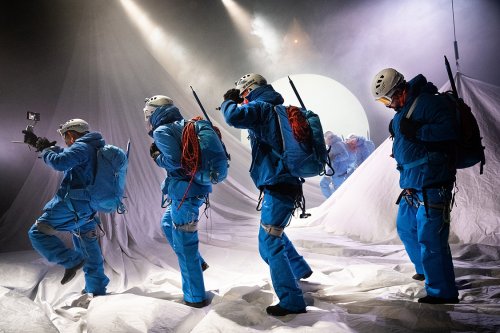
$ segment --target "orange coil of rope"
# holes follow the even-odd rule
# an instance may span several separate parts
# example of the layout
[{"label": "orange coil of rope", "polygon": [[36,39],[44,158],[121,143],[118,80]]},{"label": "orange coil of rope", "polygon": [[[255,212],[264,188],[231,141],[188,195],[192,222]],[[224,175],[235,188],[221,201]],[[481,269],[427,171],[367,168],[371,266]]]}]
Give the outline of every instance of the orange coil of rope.
[{"label": "orange coil of rope", "polygon": [[198,116],[193,118],[187,122],[183,129],[181,143],[181,166],[185,171],[187,175],[191,176],[191,178],[188,187],[187,187],[182,199],[177,208],[179,210],[185,200],[190,188],[197,170],[201,162],[201,153],[198,138],[196,132],[195,126],[195,122],[204,119],[200,116]]},{"label": "orange coil of rope", "polygon": [[301,143],[308,143],[311,139],[311,132],[309,124],[307,120],[299,108],[295,106],[290,106],[286,108],[287,114],[293,134],[296,140]]},{"label": "orange coil of rope", "polygon": [[202,119],[202,117],[198,116],[188,121],[183,130],[182,135],[182,146],[181,167],[185,170],[186,174],[190,176],[194,176],[201,162],[201,153],[199,143],[196,132],[195,127],[195,122]]}]

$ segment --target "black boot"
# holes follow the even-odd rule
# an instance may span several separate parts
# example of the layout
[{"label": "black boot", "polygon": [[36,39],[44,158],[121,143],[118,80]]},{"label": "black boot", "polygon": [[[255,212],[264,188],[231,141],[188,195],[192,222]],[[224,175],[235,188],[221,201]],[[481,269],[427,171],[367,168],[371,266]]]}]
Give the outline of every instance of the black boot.
[{"label": "black boot", "polygon": [[305,274],[299,279],[306,279],[310,277],[312,275],[313,271],[311,271],[313,270],[309,271]]},{"label": "black boot", "polygon": [[80,263],[73,267],[65,270],[64,276],[60,282],[63,285],[72,280],[75,276],[77,271],[83,267],[85,261],[83,259]]},{"label": "black boot", "polygon": [[209,268],[209,265],[205,262],[204,261],[201,265],[202,271],[204,271]]},{"label": "black boot", "polygon": [[208,304],[206,300],[204,300],[200,302],[192,302],[184,301],[185,305],[196,308],[201,308],[207,306]]},{"label": "black boot", "polygon": [[424,281],[425,279],[425,275],[417,273],[418,274],[413,275],[412,278],[412,279],[420,281]]},{"label": "black boot", "polygon": [[418,303],[437,304],[457,304],[459,303],[459,299],[457,297],[453,298],[443,298],[431,296],[427,295],[427,296],[418,299]]},{"label": "black boot", "polygon": [[266,309],[267,314],[274,316],[284,316],[290,314],[295,314],[306,313],[306,309],[305,308],[301,310],[295,311],[290,310],[283,308],[278,304],[276,305],[268,306]]}]

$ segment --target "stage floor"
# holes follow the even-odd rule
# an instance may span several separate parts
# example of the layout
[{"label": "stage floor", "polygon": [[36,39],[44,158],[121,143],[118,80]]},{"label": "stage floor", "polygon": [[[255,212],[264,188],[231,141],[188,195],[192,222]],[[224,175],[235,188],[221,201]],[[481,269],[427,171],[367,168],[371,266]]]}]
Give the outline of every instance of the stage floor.
[{"label": "stage floor", "polygon": [[475,245],[452,245],[460,303],[456,305],[430,305],[417,303],[417,298],[425,295],[423,282],[412,280],[411,276],[415,273],[402,245],[397,242],[382,244],[366,244],[341,236],[335,236],[326,232],[320,227],[302,227],[296,222],[287,229],[287,234],[315,272],[309,279],[300,282],[308,304],[307,313],[276,318],[265,314],[266,306],[278,302],[271,285],[268,267],[260,258],[257,248],[257,221],[239,221],[230,228],[209,224],[205,225],[200,232],[200,250],[210,266],[204,275],[206,288],[212,304],[202,309],[193,309],[182,304],[181,280],[174,254],[164,239],[155,239],[147,253],[135,250],[136,244],[121,251],[121,258],[107,258],[106,273],[111,279],[107,296],[93,297],[80,294],[84,284],[82,271],[67,285],[59,285],[64,268],[50,264],[33,252],[2,253],[0,257],[0,332],[7,332],[230,332],[406,332],[410,331],[435,332],[496,332],[500,330],[500,252],[498,247]]}]

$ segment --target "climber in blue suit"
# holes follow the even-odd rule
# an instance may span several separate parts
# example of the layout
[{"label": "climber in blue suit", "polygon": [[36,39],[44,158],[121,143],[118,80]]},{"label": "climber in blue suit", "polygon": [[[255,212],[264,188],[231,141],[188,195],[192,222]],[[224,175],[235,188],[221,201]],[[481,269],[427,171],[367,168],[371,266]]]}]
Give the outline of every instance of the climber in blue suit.
[{"label": "climber in blue suit", "polygon": [[327,167],[326,173],[322,178],[320,182],[320,187],[323,194],[326,198],[330,197],[348,177],[348,173],[350,162],[350,156],[346,147],[346,145],[341,138],[330,131],[324,132],[325,143],[329,152],[329,156],[333,170]]},{"label": "climber in blue suit", "polygon": [[345,141],[350,157],[349,175],[361,165],[369,156],[375,150],[375,146],[373,142],[361,136],[354,134],[350,134]]},{"label": "climber in blue suit", "polygon": [[408,82],[404,81],[404,75],[391,68],[387,68],[378,73],[374,78],[372,84],[372,92],[375,99],[383,103],[386,107],[394,109],[396,113],[391,123],[390,132],[394,134],[393,153],[400,175],[400,186],[403,190],[398,200],[397,231],[416,270],[415,280],[425,280],[426,296],[418,299],[418,303],[442,304],[459,302],[451,254],[448,242],[450,223],[450,209],[453,185],[455,181],[456,171],[455,162],[456,158],[455,145],[457,138],[455,111],[447,102],[445,96],[437,95],[437,88],[420,74]]},{"label": "climber in blue suit", "polygon": [[156,95],[146,100],[146,104],[143,110],[149,130],[149,134],[154,140],[150,149],[150,155],[158,166],[164,168],[167,172],[167,176],[162,185],[162,191],[171,201],[164,214],[161,223],[163,231],[169,243],[172,247],[178,258],[182,279],[182,288],[184,296],[184,303],[189,306],[199,308],[206,306],[207,302],[203,276],[203,271],[208,268],[208,264],[204,261],[199,252],[198,246],[199,242],[197,229],[199,212],[199,208],[205,203],[207,195],[212,191],[212,185],[202,185],[192,181],[181,166],[182,145],[181,146],[184,123],[183,118],[179,110],[173,103],[172,99],[163,95]]},{"label": "climber in blue suit", "polygon": [[237,81],[236,87],[225,92],[221,110],[227,123],[231,126],[249,131],[252,151],[252,163],[250,169],[250,176],[263,195],[261,211],[261,225],[259,231],[259,251],[262,258],[270,267],[272,283],[279,300],[279,304],[269,306],[266,310],[268,314],[276,316],[306,312],[306,306],[302,291],[298,284],[298,280],[306,278],[312,274],[312,270],[302,256],[298,254],[291,242],[284,231],[290,220],[298,201],[302,199],[302,183],[300,179],[289,174],[272,150],[281,151],[281,136],[276,114],[273,110],[274,106],[282,104],[284,100],[260,74],[247,74]]},{"label": "climber in blue suit", "polygon": [[[99,246],[97,226],[99,222],[95,211],[91,208],[88,200],[80,200],[69,198],[69,191],[83,189],[92,183],[98,148],[103,147],[105,143],[100,133],[90,131],[88,123],[81,119],[71,119],[60,127],[58,131],[63,138],[68,148],[63,148],[56,146],[46,138],[39,138],[31,131],[24,130],[24,141],[38,150],[46,164],[56,170],[64,172],[64,177],[56,194],[45,206],[42,214],[30,229],[28,235],[35,250],[48,260],[63,266],[66,270],[60,284],[66,284],[74,277],[79,269],[83,267],[85,278],[85,293],[91,293],[95,296],[106,294],[106,286],[110,282],[104,272],[102,253]],[[68,249],[56,235],[61,231],[72,232],[74,249]]]}]

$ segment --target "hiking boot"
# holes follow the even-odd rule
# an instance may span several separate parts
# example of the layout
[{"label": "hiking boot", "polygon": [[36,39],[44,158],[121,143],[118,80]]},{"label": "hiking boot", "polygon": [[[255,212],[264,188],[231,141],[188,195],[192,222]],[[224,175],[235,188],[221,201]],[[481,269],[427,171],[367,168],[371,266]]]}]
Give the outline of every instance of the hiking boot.
[{"label": "hiking boot", "polygon": [[208,305],[206,300],[204,300],[200,302],[192,302],[184,301],[185,305],[195,308],[202,308]]},{"label": "hiking boot", "polygon": [[283,308],[278,304],[276,305],[268,306],[266,309],[267,314],[274,316],[284,316],[290,314],[296,314],[305,313],[307,312],[305,308],[301,310],[295,311],[290,310]]},{"label": "hiking boot", "polygon": [[65,272],[63,277],[61,281],[59,282],[63,285],[72,280],[75,276],[77,271],[83,267],[85,261],[83,259],[80,263],[75,266],[71,268],[65,269]]},{"label": "hiking boot", "polygon": [[418,299],[418,303],[437,304],[457,304],[459,303],[459,299],[457,297],[453,298],[443,298],[431,296],[427,295],[427,296]]},{"label": "hiking boot", "polygon": [[299,279],[306,279],[310,277],[312,275],[313,271],[312,270],[310,271],[305,274]]},{"label": "hiking boot", "polygon": [[420,281],[424,281],[425,280],[425,276],[424,274],[420,274],[418,273],[414,275],[413,274],[412,279]]},{"label": "hiking boot", "polygon": [[204,271],[209,268],[209,265],[205,262],[204,261],[201,265],[202,271]]}]

